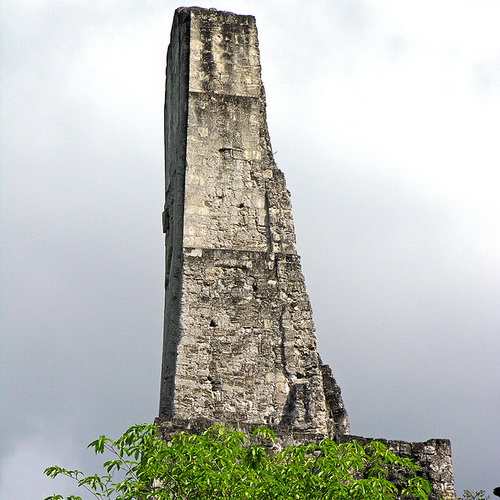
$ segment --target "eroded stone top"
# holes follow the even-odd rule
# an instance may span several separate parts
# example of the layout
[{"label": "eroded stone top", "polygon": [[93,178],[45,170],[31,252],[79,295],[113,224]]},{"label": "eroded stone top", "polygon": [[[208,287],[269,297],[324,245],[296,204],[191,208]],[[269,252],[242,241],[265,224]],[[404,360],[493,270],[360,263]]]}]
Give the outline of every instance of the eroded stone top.
[{"label": "eroded stone top", "polygon": [[190,14],[191,29],[190,58],[190,70],[189,91],[194,92],[211,92],[229,95],[234,95],[252,97],[260,97],[261,73],[256,23],[254,16],[243,16],[228,12],[193,7],[188,9],[184,8],[182,12]]}]

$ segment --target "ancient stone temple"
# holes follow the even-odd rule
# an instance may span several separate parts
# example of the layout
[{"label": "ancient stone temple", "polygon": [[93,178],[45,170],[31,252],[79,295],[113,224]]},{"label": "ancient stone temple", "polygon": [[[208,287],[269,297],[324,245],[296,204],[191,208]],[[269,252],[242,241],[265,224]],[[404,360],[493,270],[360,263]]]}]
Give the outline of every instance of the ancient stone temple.
[{"label": "ancient stone temple", "polygon": [[[165,317],[159,424],[164,433],[218,422],[241,427],[271,425],[286,444],[330,436],[351,440],[349,425],[339,389],[328,366],[322,364],[316,348],[316,338],[311,309],[295,245],[295,236],[290,200],[283,175],[274,162],[266,120],[265,97],[261,76],[257,31],[254,17],[194,7],[176,9],[168,52],[165,109],[165,143],[166,185],[163,223],[166,240]],[[437,466],[439,476],[432,481],[441,495],[453,498],[453,478],[445,475],[451,468],[449,442],[435,440],[421,451],[429,465],[439,453],[444,457]],[[402,453],[417,456],[410,442]]]},{"label": "ancient stone temple", "polygon": [[254,17],[190,7],[176,12],[168,56],[166,103],[166,200],[164,218],[166,237],[166,310],[160,417],[167,419],[207,418],[214,421],[283,424],[324,434],[348,432],[348,425],[339,390],[330,390],[326,399],[324,385],[336,387],[327,368],[323,369],[316,348],[316,339],[310,306],[295,246],[295,237],[290,201],[283,175],[274,162],[267,128],[264,93],[261,77],[257,32]]}]

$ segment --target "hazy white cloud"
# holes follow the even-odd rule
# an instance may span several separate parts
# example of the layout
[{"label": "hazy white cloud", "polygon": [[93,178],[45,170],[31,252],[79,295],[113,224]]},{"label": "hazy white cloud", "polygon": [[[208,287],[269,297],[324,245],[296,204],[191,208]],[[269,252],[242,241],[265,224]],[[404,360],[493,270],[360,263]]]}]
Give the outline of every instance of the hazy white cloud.
[{"label": "hazy white cloud", "polygon": [[[198,4],[257,16],[270,130],[277,161],[292,192],[299,247],[315,314],[321,352],[341,384],[355,433],[405,439],[452,438],[458,489],[492,489],[496,485],[498,466],[499,363],[500,208],[498,186],[500,110],[500,40],[498,36],[499,3],[495,1],[311,1],[222,0],[217,4],[202,0]],[[175,3],[157,1],[8,0],[3,3],[2,210],[4,300],[2,313],[5,401],[2,408],[7,434],[3,439],[1,498],[39,498],[41,491],[61,490],[40,475],[43,468],[53,463],[94,467],[83,446],[101,433],[117,435],[133,422],[152,421],[157,411],[162,325],[163,249],[160,215],[163,203],[163,95],[165,55]],[[36,423],[66,421],[64,433]],[[29,471],[22,485],[17,470]]]},{"label": "hazy white cloud", "polygon": [[77,493],[70,480],[61,476],[58,480],[50,479],[42,474],[47,466],[64,463],[77,469],[79,461],[75,455],[75,442],[66,429],[57,429],[52,426],[44,425],[43,428],[30,432],[28,436],[18,439],[6,450],[0,462],[0,498],[7,499],[39,500],[57,491],[66,494]]}]

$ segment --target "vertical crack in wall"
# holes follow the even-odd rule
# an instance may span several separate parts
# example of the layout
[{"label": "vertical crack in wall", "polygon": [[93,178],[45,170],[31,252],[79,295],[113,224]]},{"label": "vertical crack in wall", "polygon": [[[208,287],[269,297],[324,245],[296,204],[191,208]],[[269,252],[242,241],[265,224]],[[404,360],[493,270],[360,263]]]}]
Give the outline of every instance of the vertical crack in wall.
[{"label": "vertical crack in wall", "polygon": [[267,189],[265,191],[265,224],[267,240],[267,251],[269,255],[273,254],[274,243],[273,242],[273,237],[271,229],[271,217],[270,212],[269,195]]}]

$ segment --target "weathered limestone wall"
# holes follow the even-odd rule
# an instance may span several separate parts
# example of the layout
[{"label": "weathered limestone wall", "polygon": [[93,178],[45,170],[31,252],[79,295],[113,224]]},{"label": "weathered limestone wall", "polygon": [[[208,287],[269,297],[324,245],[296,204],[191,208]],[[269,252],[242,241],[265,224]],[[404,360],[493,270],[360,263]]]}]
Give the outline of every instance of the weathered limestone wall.
[{"label": "weathered limestone wall", "polygon": [[266,121],[264,90],[262,83],[256,25],[254,17],[197,8],[176,10],[167,63],[166,122],[166,205],[164,215],[166,238],[166,315],[160,417],[167,419],[193,419],[202,417],[221,422],[272,423],[323,433],[348,431],[348,422],[338,387],[325,399],[324,381],[331,386],[335,381],[322,368],[316,349],[316,339],[311,310],[297,253],[290,200],[283,174],[274,163]]},{"label": "weathered limestone wall", "polygon": [[[431,439],[424,442],[408,442],[396,440],[388,440],[379,438],[375,440],[382,442],[387,445],[389,449],[399,456],[406,458],[411,458],[415,463],[421,467],[420,475],[430,481],[432,489],[428,499],[432,500],[455,500],[456,496],[454,482],[453,469],[451,455],[451,444],[449,440],[445,439]],[[357,436],[347,435],[340,435],[335,438],[338,443],[347,442],[355,440],[363,446],[374,439]],[[396,471],[391,471],[389,479],[396,482],[401,478]]]},{"label": "weathered limestone wall", "polygon": [[[166,238],[165,319],[160,411],[157,423],[165,440],[177,431],[199,432],[213,423],[223,423],[246,431],[266,423],[276,431],[280,447],[317,441],[325,437],[335,437],[339,441],[356,439],[362,443],[370,439],[349,436],[349,423],[338,386],[328,366],[322,364],[316,349],[316,338],[311,309],[296,249],[290,198],[283,175],[274,162],[266,121],[264,90],[261,79],[257,32],[254,17],[192,7],[178,9],[175,13],[167,59],[167,77],[165,107],[165,139],[166,187],[163,223]],[[387,442],[393,451],[417,460],[433,487],[432,500],[455,498],[449,440],[431,440],[424,443]]]}]

